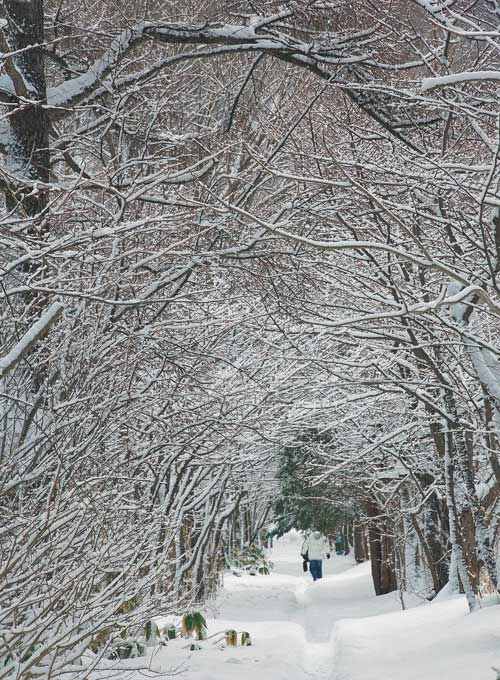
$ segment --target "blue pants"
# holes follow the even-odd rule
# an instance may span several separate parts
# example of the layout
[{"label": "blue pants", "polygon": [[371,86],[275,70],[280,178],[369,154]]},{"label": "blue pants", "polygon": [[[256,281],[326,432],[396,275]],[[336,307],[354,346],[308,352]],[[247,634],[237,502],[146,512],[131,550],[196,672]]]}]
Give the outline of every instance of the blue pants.
[{"label": "blue pants", "polygon": [[310,560],[310,572],[313,579],[315,581],[322,578],[322,560]]}]

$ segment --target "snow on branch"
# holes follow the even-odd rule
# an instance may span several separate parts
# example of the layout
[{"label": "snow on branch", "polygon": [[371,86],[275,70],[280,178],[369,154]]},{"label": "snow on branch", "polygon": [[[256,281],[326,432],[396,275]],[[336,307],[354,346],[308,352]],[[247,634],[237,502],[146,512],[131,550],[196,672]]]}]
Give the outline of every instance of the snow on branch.
[{"label": "snow on branch", "polygon": [[60,316],[64,308],[60,303],[53,303],[37,322],[30,328],[7,355],[0,359],[0,379],[4,378],[20,361],[29,351],[48,331],[53,326]]},{"label": "snow on branch", "polygon": [[[93,92],[133,46],[146,39],[155,39],[165,43],[174,44],[224,45],[233,47],[233,51],[261,51],[271,53],[294,63],[314,67],[320,65],[333,66],[371,62],[371,56],[362,49],[370,43],[376,28],[351,36],[340,34],[331,36],[332,40],[327,49],[303,42],[285,34],[265,32],[265,26],[277,18],[273,16],[268,22],[263,18],[248,25],[198,25],[185,22],[177,22],[168,24],[146,21],[139,22],[132,28],[123,32],[114,39],[109,49],[89,67],[85,73],[48,89],[48,106],[52,108],[65,108],[77,103]],[[210,55],[191,53],[190,58]]]},{"label": "snow on branch", "polygon": [[113,40],[109,49],[89,67],[88,71],[75,78],[66,81],[55,87],[47,88],[47,100],[50,107],[66,107],[76,102],[84,95],[95,88],[119,62],[124,53],[142,37],[146,23],[142,21],[132,29],[122,32],[120,36]]},{"label": "snow on branch", "polygon": [[467,82],[486,81],[500,81],[500,71],[495,71],[489,70],[487,71],[476,71],[456,73],[439,77],[426,78],[422,80],[422,84],[421,88],[424,92],[433,89],[450,85],[455,85]]}]

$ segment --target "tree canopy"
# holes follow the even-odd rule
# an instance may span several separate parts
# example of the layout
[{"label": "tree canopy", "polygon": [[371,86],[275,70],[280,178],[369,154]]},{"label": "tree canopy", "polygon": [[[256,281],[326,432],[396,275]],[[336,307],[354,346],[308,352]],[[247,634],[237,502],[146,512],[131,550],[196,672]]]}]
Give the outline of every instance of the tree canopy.
[{"label": "tree canopy", "polygon": [[[1,595],[0,680],[69,675],[83,679],[122,631],[139,631],[157,610],[179,614],[211,596],[232,551],[263,540],[275,515],[281,532],[291,525],[327,529],[355,520],[354,537],[369,541],[377,593],[399,586],[431,599],[447,584],[465,591],[472,611],[484,589],[497,590],[500,398],[498,271],[500,267],[498,80],[500,40],[495,2],[406,0],[373,2],[269,0],[142,1],[4,0],[0,9],[0,501]],[[96,650],[89,665],[78,666],[86,649]]]}]

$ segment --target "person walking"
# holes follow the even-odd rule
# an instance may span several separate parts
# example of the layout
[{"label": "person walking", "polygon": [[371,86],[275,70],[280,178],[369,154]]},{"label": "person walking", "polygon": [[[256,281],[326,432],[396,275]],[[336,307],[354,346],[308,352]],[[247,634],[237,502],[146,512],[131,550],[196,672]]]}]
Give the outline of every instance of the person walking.
[{"label": "person walking", "polygon": [[309,562],[309,569],[314,581],[322,578],[322,560],[325,555],[328,560],[330,557],[330,548],[327,540],[323,534],[318,530],[314,530],[305,540],[302,547],[301,552],[302,557],[305,562]]}]

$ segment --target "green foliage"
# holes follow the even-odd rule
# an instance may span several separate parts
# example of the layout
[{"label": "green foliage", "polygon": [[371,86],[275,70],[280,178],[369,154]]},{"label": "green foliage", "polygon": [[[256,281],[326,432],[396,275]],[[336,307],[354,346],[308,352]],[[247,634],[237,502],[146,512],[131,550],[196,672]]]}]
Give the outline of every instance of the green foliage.
[{"label": "green foliage", "polygon": [[241,550],[235,550],[230,561],[230,566],[246,571],[251,574],[258,573],[264,575],[269,575],[270,571],[273,567],[272,562],[266,558],[263,550],[254,544],[252,544]]},{"label": "green foliage", "polygon": [[158,625],[152,621],[147,621],[145,628],[145,635],[137,637],[131,636],[126,628],[120,628],[117,626],[105,628],[97,634],[92,641],[91,648],[96,653],[105,646],[109,646],[108,659],[127,659],[145,656],[147,646],[153,646],[161,643],[161,634]]},{"label": "green foliage", "polygon": [[146,651],[146,647],[142,640],[130,637],[125,637],[124,639],[120,637],[120,642],[113,646],[113,651],[107,658],[114,659],[118,658],[121,659],[127,659],[140,657],[145,655]]},{"label": "green foliage", "polygon": [[9,653],[2,659],[0,659],[0,664],[4,667],[8,666],[15,662],[15,658],[13,654]]},{"label": "green foliage", "polygon": [[186,613],[182,620],[182,630],[185,636],[189,637],[194,634],[198,640],[202,640],[206,638],[207,625],[206,620],[200,612],[195,611]]},{"label": "green foliage", "polygon": [[311,486],[311,475],[320,459],[335,443],[331,436],[318,433],[314,428],[305,432],[293,445],[286,446],[281,450],[279,459],[278,478],[280,486],[278,495],[273,505],[274,514],[276,518],[272,535],[281,536],[291,529],[307,530],[313,528],[317,529],[326,535],[346,521],[348,514],[342,506],[340,490],[331,488],[328,481]]},{"label": "green foliage", "polygon": [[145,632],[146,642],[148,646],[153,646],[158,644],[160,636],[160,632],[157,624],[152,621],[148,621],[145,628]]},{"label": "green foliage", "polygon": [[109,645],[110,652],[106,655],[108,659],[127,659],[139,657],[145,655],[146,649],[145,639],[142,637],[138,638],[130,636],[126,628],[113,627],[104,629],[95,636],[91,645],[91,649],[96,653],[103,647]]},{"label": "green foliage", "polygon": [[225,631],[225,637],[226,645],[229,647],[233,646],[237,646],[238,638],[237,630],[231,629]]},{"label": "green foliage", "polygon": [[[19,655],[12,653],[8,653],[4,656],[0,658],[0,667],[5,668],[9,666],[17,666],[21,663],[25,663],[29,661],[34,654],[44,646],[40,644],[32,644],[26,651],[18,650]],[[13,675],[16,675],[15,671]],[[8,674],[9,678],[11,676]]]},{"label": "green foliage", "polygon": [[244,632],[241,632],[241,645],[244,646],[250,646],[252,645],[251,638],[250,634],[246,631],[242,631]]},{"label": "green foliage", "polygon": [[[129,637],[129,631],[125,628],[115,624],[102,629],[95,634],[90,645],[91,650],[96,653],[105,647],[109,647],[110,651],[108,655],[109,660],[119,658],[125,659],[143,656],[145,652],[144,637],[139,638]],[[116,609],[116,614],[122,615],[134,610],[139,604],[139,597],[136,595],[122,602]],[[157,626],[151,622],[146,623],[146,641],[148,638],[148,627],[154,626],[158,632]],[[117,574],[109,574],[107,579],[111,579]]]},{"label": "green foliage", "polygon": [[166,635],[167,639],[171,640],[176,638],[177,634],[177,632],[175,626],[170,626],[166,631]]},{"label": "green foliage", "polygon": [[158,631],[158,627],[150,621],[146,626],[146,638],[142,637],[137,638],[129,635],[129,631],[125,628],[121,628],[117,626],[111,626],[103,629],[95,635],[90,646],[91,649],[95,654],[105,647],[109,647],[109,652],[105,655],[109,659],[129,659],[144,656],[146,652],[146,641],[148,633],[148,624],[150,625],[149,630],[151,636],[151,631]]}]

